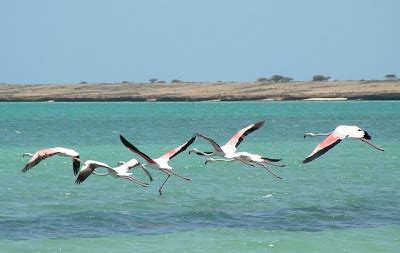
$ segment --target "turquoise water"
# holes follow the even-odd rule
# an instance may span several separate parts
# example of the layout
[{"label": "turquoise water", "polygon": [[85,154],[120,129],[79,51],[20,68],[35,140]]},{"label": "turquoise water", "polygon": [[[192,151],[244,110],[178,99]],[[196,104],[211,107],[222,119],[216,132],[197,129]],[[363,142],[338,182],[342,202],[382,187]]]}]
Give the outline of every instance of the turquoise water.
[{"label": "turquoise water", "polygon": [[[197,252],[400,252],[400,158],[400,102],[391,101],[298,102],[179,103],[0,103],[0,252]],[[240,150],[283,159],[284,168],[270,167],[284,179],[278,181],[263,169],[247,167],[238,163],[213,163],[204,165],[204,159],[184,152],[169,162],[176,172],[192,178],[192,183],[174,177],[165,185],[163,197],[156,191],[166,176],[158,171],[151,171],[155,181],[146,189],[121,179],[91,176],[81,185],[75,185],[70,159],[56,156],[44,161],[25,174],[20,171],[27,159],[22,157],[23,152],[33,152],[41,148],[60,146],[76,149],[84,160],[99,160],[113,165],[120,161],[137,157],[121,144],[117,135],[121,133],[144,152],[156,157],[185,142],[197,131],[209,136],[222,144],[239,129],[265,118],[265,126],[248,136],[241,144]],[[376,151],[358,140],[346,140],[323,156],[308,164],[301,163],[322,138],[303,139],[304,132],[327,132],[340,124],[359,125],[370,134],[374,143],[385,148],[385,152]],[[208,150],[208,145],[201,140],[197,140],[192,147]],[[134,175],[146,181],[145,175],[138,169]]]}]

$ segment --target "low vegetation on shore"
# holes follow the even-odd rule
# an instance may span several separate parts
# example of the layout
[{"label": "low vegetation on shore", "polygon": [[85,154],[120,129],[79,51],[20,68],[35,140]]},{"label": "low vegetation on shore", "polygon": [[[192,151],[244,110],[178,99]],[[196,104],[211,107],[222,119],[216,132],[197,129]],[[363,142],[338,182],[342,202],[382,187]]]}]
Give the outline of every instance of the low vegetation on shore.
[{"label": "low vegetation on shore", "polygon": [[385,100],[392,99],[400,99],[400,80],[391,77],[386,80],[332,81],[327,77],[316,76],[314,81],[292,81],[285,77],[279,81],[259,79],[254,82],[244,83],[240,82],[224,82],[220,81],[211,83],[195,82],[185,82],[178,80],[169,83],[152,79],[151,83],[136,83],[125,81],[118,83],[92,83],[82,82],[78,84],[0,84],[0,101],[202,101],[219,100],[224,101],[269,100],[300,100],[307,99],[318,100],[319,98],[331,100],[336,98],[341,99]]}]

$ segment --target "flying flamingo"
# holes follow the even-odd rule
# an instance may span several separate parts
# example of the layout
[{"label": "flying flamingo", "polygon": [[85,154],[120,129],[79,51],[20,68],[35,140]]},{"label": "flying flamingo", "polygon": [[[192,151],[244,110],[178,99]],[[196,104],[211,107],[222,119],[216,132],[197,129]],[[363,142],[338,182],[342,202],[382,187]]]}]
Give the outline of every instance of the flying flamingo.
[{"label": "flying flamingo", "polygon": [[79,153],[72,149],[69,149],[61,147],[56,147],[54,148],[50,148],[39,150],[33,154],[31,153],[25,153],[24,152],[23,157],[28,156],[32,157],[22,170],[24,173],[29,170],[35,166],[41,161],[52,156],[57,155],[71,157],[73,161],[73,172],[75,176],[79,171],[80,165]]},{"label": "flying flamingo", "polygon": [[162,189],[165,184],[172,174],[173,175],[188,181],[191,181],[191,179],[180,175],[174,172],[172,167],[168,166],[168,161],[174,157],[188,148],[195,140],[196,136],[194,136],[188,141],[180,146],[169,151],[163,155],[156,159],[151,158],[144,153],[139,150],[121,135],[120,134],[120,139],[123,144],[131,151],[142,157],[147,162],[146,166],[148,166],[154,169],[164,172],[167,176],[165,180],[158,190],[160,195],[162,195]]},{"label": "flying flamingo", "polygon": [[[286,165],[279,165],[272,162],[277,162],[282,159],[274,159],[265,157],[247,152],[235,152],[235,150],[228,153],[224,153],[223,149],[216,142],[210,138],[200,134],[196,135],[204,139],[210,143],[213,147],[216,152],[214,153],[222,156],[223,154],[223,158],[208,158],[205,162],[206,165],[209,162],[224,161],[226,162],[239,161],[245,164],[255,167],[262,167],[264,168],[275,177],[279,179],[283,179],[274,173],[265,166],[265,164],[269,164],[274,166],[283,167]],[[198,151],[194,151],[195,153],[200,152]]]},{"label": "flying flamingo", "polygon": [[326,153],[329,150],[338,144],[343,140],[348,137],[349,138],[353,138],[358,139],[379,150],[384,152],[384,149],[376,146],[370,142],[371,136],[365,131],[359,127],[355,126],[339,125],[332,132],[328,133],[305,133],[304,138],[308,137],[321,136],[328,136],[319,144],[317,146],[307,158],[302,163],[307,163]]},{"label": "flying flamingo", "polygon": [[[251,133],[258,129],[264,125],[265,121],[260,121],[260,122],[253,124],[250,125],[240,130],[233,136],[230,139],[225,145],[221,146],[211,139],[200,134],[197,134],[197,136],[201,137],[210,143],[214,149],[212,152],[207,152],[201,151],[195,148],[191,149],[189,152],[190,155],[193,152],[199,155],[205,156],[209,157],[214,156],[225,158],[227,158],[226,155],[232,153],[236,152],[237,148],[246,136]],[[233,159],[231,159],[226,159],[223,161],[229,161]]]},{"label": "flying flamingo", "polygon": [[[148,176],[150,181],[153,181],[153,178],[147,169],[139,162],[135,159],[132,159],[127,162],[123,161],[119,161],[117,164],[117,166],[121,166],[120,167],[125,164],[128,168],[128,170],[135,167],[140,166],[143,170],[147,176]],[[135,162],[136,160],[136,164]]]},{"label": "flying flamingo", "polygon": [[[280,165],[276,165],[270,162],[277,162],[282,159],[274,159],[252,154],[246,152],[242,152],[236,153],[237,148],[246,136],[258,129],[264,125],[265,121],[261,121],[254,124],[252,124],[238,131],[225,145],[221,146],[210,138],[198,133],[197,136],[201,137],[211,144],[214,150],[211,152],[205,152],[195,149],[190,150],[189,154],[193,152],[199,155],[210,157],[205,163],[213,161],[224,161],[229,162],[237,160],[242,160],[243,163],[246,160],[251,160],[257,163],[257,162],[266,163],[277,166],[282,166]],[[220,157],[219,159],[215,159],[211,157]]]},{"label": "flying flamingo", "polygon": [[[148,173],[146,169],[135,159],[131,159],[131,160],[117,167],[113,168],[108,165],[104,163],[92,160],[87,160],[80,171],[76,180],[75,183],[79,184],[86,180],[92,173],[98,176],[105,176],[110,175],[115,178],[119,178],[126,179],[141,186],[146,187],[149,185],[146,183],[133,177],[133,174],[128,171],[135,167],[140,166]],[[95,170],[98,168],[103,168],[107,169],[107,173],[97,173]],[[152,181],[151,175],[150,180]]]}]

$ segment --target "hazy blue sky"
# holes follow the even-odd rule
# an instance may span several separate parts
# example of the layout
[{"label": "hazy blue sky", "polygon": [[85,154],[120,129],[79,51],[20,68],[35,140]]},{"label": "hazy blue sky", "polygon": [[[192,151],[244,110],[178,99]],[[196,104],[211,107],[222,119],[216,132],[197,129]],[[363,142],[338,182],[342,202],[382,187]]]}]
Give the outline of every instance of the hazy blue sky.
[{"label": "hazy blue sky", "polygon": [[164,80],[179,79],[187,81],[253,81],[259,77],[280,74],[292,77],[298,80],[308,80],[315,74],[326,74],[335,79],[377,79],[391,73],[400,74],[400,1],[394,0],[251,0],[247,1],[223,0],[144,0],[140,1],[126,0],[101,1],[97,0],[1,0],[0,5],[0,82],[17,83],[62,83],[86,81],[91,82],[119,82],[124,80],[140,82],[153,78]]}]

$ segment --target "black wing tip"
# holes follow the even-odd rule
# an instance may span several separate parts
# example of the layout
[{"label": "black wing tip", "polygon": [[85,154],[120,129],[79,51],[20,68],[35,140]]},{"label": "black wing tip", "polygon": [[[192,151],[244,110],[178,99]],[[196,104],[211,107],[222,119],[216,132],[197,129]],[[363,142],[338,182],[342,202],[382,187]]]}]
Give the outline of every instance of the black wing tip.
[{"label": "black wing tip", "polygon": [[78,175],[78,176],[75,181],[76,184],[80,184],[85,180],[82,180],[80,176],[82,175]]},{"label": "black wing tip", "polygon": [[77,179],[75,181],[76,184],[80,184],[86,180],[88,176],[86,177],[83,176],[85,175],[78,175]]},{"label": "black wing tip", "polygon": [[264,125],[266,121],[265,120],[261,120],[263,121],[260,121],[256,123],[255,124],[255,125],[260,127]]},{"label": "black wing tip", "polygon": [[123,142],[127,141],[125,137],[121,134],[119,136],[121,141]]},{"label": "black wing tip", "polygon": [[31,166],[28,164],[22,169],[20,170],[24,173],[31,169],[32,169],[33,166]]},{"label": "black wing tip", "polygon": [[320,154],[317,153],[312,156],[308,157],[302,161],[302,163],[306,163],[310,162],[314,160],[318,157],[322,155],[324,153]]},{"label": "black wing tip", "polygon": [[193,135],[189,141],[188,142],[189,145],[193,143],[195,140],[197,136],[198,135]]},{"label": "black wing tip", "polygon": [[[81,164],[79,160],[73,159],[73,172],[75,176],[79,173],[80,165]],[[79,155],[74,158],[80,159]]]},{"label": "black wing tip", "polygon": [[134,148],[134,147],[126,138],[121,135],[120,134],[120,138],[121,142],[127,147],[130,148]]}]

